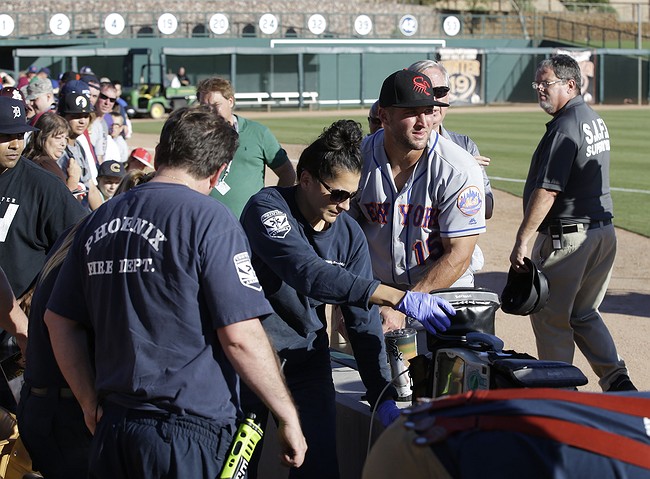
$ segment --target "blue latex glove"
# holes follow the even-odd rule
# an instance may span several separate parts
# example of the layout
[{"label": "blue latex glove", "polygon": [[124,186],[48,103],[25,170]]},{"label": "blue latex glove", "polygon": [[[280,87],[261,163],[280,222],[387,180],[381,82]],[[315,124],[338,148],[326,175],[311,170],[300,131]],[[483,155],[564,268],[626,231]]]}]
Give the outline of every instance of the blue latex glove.
[{"label": "blue latex glove", "polygon": [[387,427],[395,421],[399,417],[401,413],[394,400],[385,400],[377,407],[376,411],[384,427]]},{"label": "blue latex glove", "polygon": [[408,291],[395,309],[421,322],[424,327],[429,333],[434,334],[445,331],[451,324],[448,314],[452,316],[456,314],[455,308],[445,300],[432,294]]}]

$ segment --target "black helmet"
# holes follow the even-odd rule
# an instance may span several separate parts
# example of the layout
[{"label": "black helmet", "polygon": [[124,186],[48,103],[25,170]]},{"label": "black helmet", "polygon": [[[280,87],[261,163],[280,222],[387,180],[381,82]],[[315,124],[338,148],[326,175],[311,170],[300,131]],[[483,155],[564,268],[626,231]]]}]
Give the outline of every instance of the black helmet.
[{"label": "black helmet", "polygon": [[538,312],[544,307],[548,300],[549,296],[549,285],[547,277],[536,266],[529,258],[524,258],[524,262],[529,271],[517,272],[511,267],[508,274],[508,280],[501,297],[503,311],[510,314],[526,316]]}]

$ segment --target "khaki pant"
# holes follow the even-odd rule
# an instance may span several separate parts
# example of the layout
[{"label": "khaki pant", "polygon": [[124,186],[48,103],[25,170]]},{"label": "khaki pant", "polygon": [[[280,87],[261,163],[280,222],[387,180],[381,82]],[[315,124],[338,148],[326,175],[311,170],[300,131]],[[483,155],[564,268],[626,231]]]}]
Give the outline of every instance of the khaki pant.
[{"label": "khaki pant", "polygon": [[530,316],[536,339],[539,359],[573,362],[575,347],[577,345],[598,377],[601,388],[607,390],[612,381],[620,374],[628,374],[624,361],[618,356],[613,339],[598,309],[606,293],[616,253],[615,227],[611,224],[591,229],[580,226],[578,232],[564,234],[562,249],[553,250],[551,236],[540,232],[535,242],[531,258],[548,278],[550,291],[549,301],[541,311]]}]

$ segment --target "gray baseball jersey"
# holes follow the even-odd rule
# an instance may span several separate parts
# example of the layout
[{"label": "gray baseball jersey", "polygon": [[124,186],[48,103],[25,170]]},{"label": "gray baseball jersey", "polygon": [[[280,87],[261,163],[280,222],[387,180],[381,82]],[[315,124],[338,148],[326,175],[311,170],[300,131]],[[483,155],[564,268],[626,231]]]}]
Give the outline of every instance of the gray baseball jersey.
[{"label": "gray baseball jersey", "polygon": [[481,169],[474,158],[459,146],[435,133],[430,138],[428,147],[401,191],[397,190],[384,147],[384,129],[364,139],[362,146],[364,164],[360,184],[360,192],[351,204],[350,213],[359,220],[368,241],[375,277],[383,282],[405,289],[417,283],[424,275],[430,266],[443,254],[442,237],[452,238],[477,234],[485,232],[484,191]]}]

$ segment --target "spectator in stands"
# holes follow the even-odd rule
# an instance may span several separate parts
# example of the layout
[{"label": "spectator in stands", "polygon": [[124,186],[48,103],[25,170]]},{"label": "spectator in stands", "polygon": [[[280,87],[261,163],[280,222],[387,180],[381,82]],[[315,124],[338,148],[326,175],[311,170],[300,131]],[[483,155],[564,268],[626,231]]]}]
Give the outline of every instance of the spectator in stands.
[{"label": "spectator in stands", "polygon": [[118,187],[126,173],[123,164],[117,161],[107,160],[100,165],[97,180],[99,190],[104,202],[112,198],[116,193]]},{"label": "spectator in stands", "polygon": [[79,140],[84,134],[89,124],[91,109],[88,85],[80,81],[72,81],[67,83],[64,95],[59,99],[58,112],[67,121],[70,126],[68,144],[63,155],[57,162],[63,171],[67,173],[70,159],[74,158],[81,168],[80,180],[87,192],[87,196],[83,200],[83,204],[93,211],[103,202],[95,184],[96,175],[91,168],[94,163],[92,157],[88,157]]},{"label": "spectator in stands", "polygon": [[144,171],[151,170],[155,170],[152,155],[144,148],[134,148],[131,152],[127,161],[126,170],[128,172],[141,170]]},{"label": "spectator in stands", "polygon": [[[82,135],[76,139],[83,149],[87,158],[89,159],[88,164],[92,178],[95,180],[97,175],[97,167],[100,162],[99,161],[90,137],[89,129],[87,126]],[[94,109],[99,96],[99,83],[96,77],[92,75],[84,75],[80,81],[86,85],[85,89],[89,91],[91,108],[91,114],[89,124],[95,119],[95,113]],[[60,97],[64,95],[67,89],[67,88],[60,93]]]},{"label": "spectator in stands", "polygon": [[110,82],[100,83],[100,92],[95,107],[96,118],[92,122],[89,128],[90,139],[93,146],[98,163],[100,164],[104,161],[104,157],[106,153],[107,143],[109,135],[109,128],[104,116],[110,113],[113,109],[117,100],[117,94],[114,85]]},{"label": "spectator in stands", "polygon": [[[3,220],[2,234],[0,236],[0,266],[4,271],[10,283],[15,296],[20,301],[30,288],[44,263],[46,255],[60,234],[69,226],[75,223],[86,214],[62,182],[22,156],[24,148],[24,133],[36,129],[26,123],[24,104],[20,100],[2,96],[0,100],[0,216]],[[5,333],[0,331],[0,361],[19,350]],[[8,398],[6,403],[3,396],[2,406],[14,409],[12,396]]]},{"label": "spectator in stands", "polygon": [[212,196],[226,205],[239,217],[248,199],[265,185],[265,167],[270,167],[278,177],[278,186],[292,186],[296,179],[295,169],[284,150],[268,128],[256,122],[248,120],[232,112],[235,106],[235,92],[230,82],[217,76],[203,80],[197,87],[197,99],[201,104],[208,105],[230,123],[239,132],[239,146],[230,166],[227,178],[223,179],[211,192]]},{"label": "spectator in stands", "polygon": [[122,134],[124,127],[124,120],[118,111],[113,111],[108,114],[112,120],[109,127],[109,136],[107,139],[107,148],[104,162],[105,161],[111,160],[123,163],[127,162],[129,154],[128,146]]},{"label": "spectator in stands", "polygon": [[27,85],[26,90],[27,94],[25,100],[29,102],[35,115],[30,120],[30,125],[34,126],[40,117],[46,112],[50,112],[54,103],[54,97],[52,83],[48,78],[43,78],[37,77]]},{"label": "spectator in stands", "polygon": [[54,114],[48,114],[40,117],[34,126],[39,129],[32,136],[30,142],[25,150],[24,156],[61,179],[66,184],[70,191],[78,190],[81,173],[81,169],[74,157],[70,157],[67,164],[67,169],[65,174],[57,162],[65,153],[68,141],[70,127],[67,121],[61,116]]},{"label": "spectator in stands", "polygon": [[128,105],[126,101],[122,96],[123,91],[121,82],[113,79],[113,84],[115,87],[117,96],[116,107],[119,111],[124,121],[124,127],[122,133],[122,135],[126,141],[132,136],[132,124],[126,110]]},{"label": "spectator in stands", "polygon": [[[26,101],[24,93],[16,87],[5,87],[0,90],[0,96],[12,98],[21,101],[24,105],[26,117],[29,120],[33,115],[33,111],[29,102]],[[32,132],[33,131],[29,131],[25,133],[24,143],[27,144],[27,141]],[[26,87],[22,90],[26,91]]]}]

